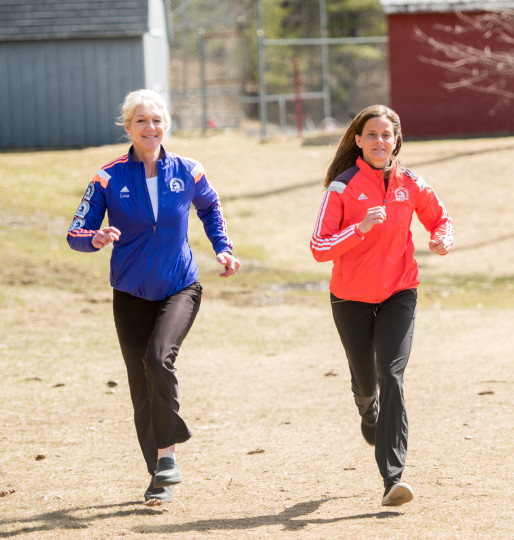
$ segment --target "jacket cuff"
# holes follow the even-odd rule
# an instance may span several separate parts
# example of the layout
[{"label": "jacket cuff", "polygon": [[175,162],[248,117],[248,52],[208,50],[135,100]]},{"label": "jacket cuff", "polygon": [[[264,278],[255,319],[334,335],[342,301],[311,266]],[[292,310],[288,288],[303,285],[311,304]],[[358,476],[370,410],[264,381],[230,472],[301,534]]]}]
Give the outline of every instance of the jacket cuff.
[{"label": "jacket cuff", "polygon": [[232,249],[231,248],[227,246],[228,247],[224,247],[219,250],[215,250],[216,256],[222,253],[228,253],[232,255],[233,253]]},{"label": "jacket cuff", "polygon": [[364,238],[365,234],[360,231],[357,224],[354,227],[354,231],[357,236],[361,238]]}]

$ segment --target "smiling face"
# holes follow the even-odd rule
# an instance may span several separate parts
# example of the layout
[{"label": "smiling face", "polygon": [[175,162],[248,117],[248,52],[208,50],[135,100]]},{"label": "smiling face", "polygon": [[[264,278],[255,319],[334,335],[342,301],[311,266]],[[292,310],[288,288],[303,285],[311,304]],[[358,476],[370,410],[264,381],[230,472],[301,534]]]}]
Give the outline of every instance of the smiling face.
[{"label": "smiling face", "polygon": [[149,102],[138,105],[135,109],[131,119],[125,126],[127,132],[130,136],[132,140],[135,155],[140,157],[144,155],[153,154],[157,156],[160,152],[161,144],[166,129],[165,120],[161,111],[155,104]]},{"label": "smiling face", "polygon": [[370,118],[363,127],[361,135],[355,134],[355,141],[357,145],[362,150],[364,162],[377,169],[382,169],[388,165],[392,154],[396,146],[396,139],[392,123],[385,115]]}]

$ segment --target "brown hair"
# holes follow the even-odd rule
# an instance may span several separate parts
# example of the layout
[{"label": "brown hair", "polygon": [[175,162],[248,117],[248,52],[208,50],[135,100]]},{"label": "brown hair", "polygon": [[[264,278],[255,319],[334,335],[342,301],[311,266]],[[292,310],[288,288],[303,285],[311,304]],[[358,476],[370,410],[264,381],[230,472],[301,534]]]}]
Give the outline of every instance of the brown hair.
[{"label": "brown hair", "polygon": [[402,144],[402,137],[400,121],[398,114],[388,107],[383,105],[377,104],[366,108],[356,115],[349,125],[339,145],[334,158],[329,167],[323,185],[326,189],[336,177],[347,169],[353,166],[356,162],[357,158],[363,156],[361,148],[358,147],[355,140],[355,135],[361,135],[367,121],[371,118],[385,116],[392,122],[396,146],[393,152],[394,156],[398,155]]}]

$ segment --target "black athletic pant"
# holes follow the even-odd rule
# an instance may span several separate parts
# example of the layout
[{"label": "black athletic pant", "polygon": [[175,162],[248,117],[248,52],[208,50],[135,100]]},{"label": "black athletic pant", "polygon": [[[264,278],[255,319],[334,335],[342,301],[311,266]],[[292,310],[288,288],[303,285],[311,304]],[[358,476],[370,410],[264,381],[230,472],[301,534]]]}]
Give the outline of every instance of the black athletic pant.
[{"label": "black athletic pant", "polygon": [[386,487],[400,481],[405,464],[407,448],[408,424],[403,393],[403,375],[410,355],[413,338],[417,298],[417,289],[409,289],[398,292],[379,304],[342,300],[331,294],[331,302],[334,320],[348,359],[351,376],[352,391],[360,414],[364,421],[369,424],[377,422],[375,453],[377,464]]},{"label": "black athletic pant", "polygon": [[129,387],[134,410],[134,420],[139,443],[150,474],[154,475],[157,465],[157,449],[184,442],[192,436],[183,419],[179,415],[178,383],[175,373],[176,369],[174,365],[180,347],[191,327],[200,307],[202,287],[197,282],[162,301],[148,301],[114,289],[113,298],[113,310],[115,324],[122,353],[127,369]]}]

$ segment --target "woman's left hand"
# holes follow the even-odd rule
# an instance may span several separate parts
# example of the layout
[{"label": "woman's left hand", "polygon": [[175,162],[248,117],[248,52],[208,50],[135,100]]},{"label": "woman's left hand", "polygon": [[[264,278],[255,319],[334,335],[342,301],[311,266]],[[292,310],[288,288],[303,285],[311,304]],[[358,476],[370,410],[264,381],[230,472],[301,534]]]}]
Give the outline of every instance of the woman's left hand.
[{"label": "woman's left hand", "polygon": [[224,277],[226,278],[236,273],[240,266],[240,261],[227,252],[222,252],[216,255],[216,260],[225,267],[225,272],[221,273],[219,277]]},{"label": "woman's left hand", "polygon": [[429,249],[433,252],[439,255],[444,255],[448,253],[448,249],[446,247],[442,238],[437,238],[429,241]]}]

